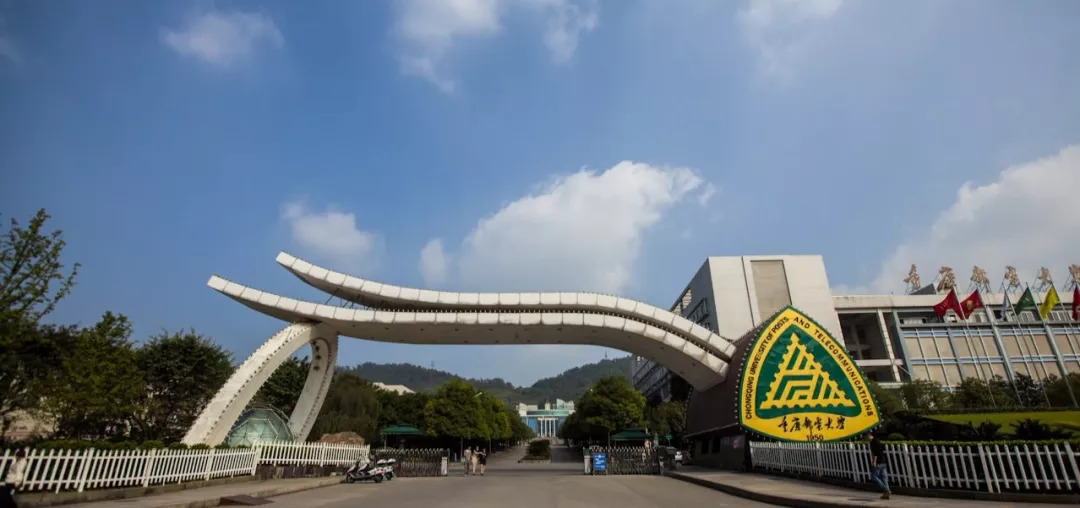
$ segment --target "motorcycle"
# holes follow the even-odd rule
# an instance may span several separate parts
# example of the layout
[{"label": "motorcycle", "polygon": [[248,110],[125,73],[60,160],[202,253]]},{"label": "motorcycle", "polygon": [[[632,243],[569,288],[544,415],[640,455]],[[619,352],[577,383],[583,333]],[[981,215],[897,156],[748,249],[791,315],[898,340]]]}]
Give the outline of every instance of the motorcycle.
[{"label": "motorcycle", "polygon": [[384,468],[384,478],[389,481],[393,479],[396,475],[394,471],[394,467],[396,463],[396,459],[390,458],[385,461]]},{"label": "motorcycle", "polygon": [[370,462],[362,464],[362,460],[357,460],[345,473],[345,482],[350,484],[355,482],[370,481],[377,483],[381,483],[385,477],[376,463]]}]

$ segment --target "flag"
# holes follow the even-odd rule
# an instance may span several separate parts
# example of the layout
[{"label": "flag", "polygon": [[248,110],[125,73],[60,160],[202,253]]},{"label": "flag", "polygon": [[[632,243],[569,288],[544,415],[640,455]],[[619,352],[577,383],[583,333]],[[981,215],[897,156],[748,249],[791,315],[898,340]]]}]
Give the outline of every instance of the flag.
[{"label": "flag", "polygon": [[964,317],[970,317],[973,311],[976,309],[984,307],[980,292],[976,289],[971,295],[961,302],[961,306],[964,312]]},{"label": "flag", "polygon": [[1038,308],[1030,288],[1027,288],[1014,308],[1014,312],[1018,315],[1025,310],[1034,309]]},{"label": "flag", "polygon": [[1072,311],[1072,319],[1075,321],[1080,321],[1080,284],[1076,284],[1074,288],[1071,307]]},{"label": "flag", "polygon": [[1007,313],[1011,308],[1012,306],[1009,295],[1006,290],[1003,294],[1003,302],[1001,306],[1000,314],[1002,321],[1008,321]]},{"label": "flag", "polygon": [[1052,284],[1043,302],[1039,308],[1039,315],[1043,320],[1047,319],[1051,310],[1060,303],[1060,299],[1054,286]]},{"label": "flag", "polygon": [[944,300],[933,307],[934,312],[940,317],[944,318],[948,311],[948,310],[952,310],[963,319],[967,319],[965,314],[954,289],[950,291]]}]

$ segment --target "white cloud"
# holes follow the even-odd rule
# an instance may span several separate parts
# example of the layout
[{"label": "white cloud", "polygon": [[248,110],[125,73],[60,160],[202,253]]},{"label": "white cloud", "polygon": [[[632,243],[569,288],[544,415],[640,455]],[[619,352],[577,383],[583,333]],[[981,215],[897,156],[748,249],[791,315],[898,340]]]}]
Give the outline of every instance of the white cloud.
[{"label": "white cloud", "polygon": [[499,15],[500,5],[499,0],[404,0],[399,4],[401,8],[396,32],[406,45],[401,61],[403,72],[430,80],[444,92],[452,92],[456,85],[454,80],[444,76],[440,68],[447,52],[461,39],[474,38],[493,35],[501,30]]},{"label": "white cloud", "polygon": [[380,238],[373,233],[357,229],[355,214],[329,210],[322,212],[312,212],[301,200],[283,205],[281,218],[289,224],[293,240],[301,247],[320,258],[333,262],[335,268],[361,273],[374,269],[381,246]]},{"label": "white cloud", "polygon": [[843,0],[749,0],[747,5],[737,13],[738,22],[744,38],[759,56],[761,68],[766,74],[782,79],[790,78],[795,69],[803,58],[807,46],[812,40],[818,30],[825,29],[824,22],[832,18],[840,8]]},{"label": "white cloud", "polygon": [[1080,261],[1080,215],[1076,212],[1077,192],[1080,187],[1080,144],[1074,144],[1051,156],[1006,169],[990,184],[979,186],[966,183],[958,191],[956,201],[939,215],[929,230],[923,235],[899,245],[883,264],[879,274],[867,288],[841,288],[847,291],[899,292],[903,290],[903,280],[912,262],[918,266],[924,284],[929,283],[941,265],[951,266],[956,272],[960,287],[965,288],[973,266],[978,265],[986,270],[995,289],[1003,276],[1006,264],[1017,267],[1021,281],[1032,281],[1041,266],[1049,267],[1060,287],[1068,280],[1067,266]]},{"label": "white cloud", "polygon": [[283,35],[272,20],[263,14],[255,12],[248,13],[239,11],[227,12],[212,11],[194,17],[183,27],[177,30],[163,29],[161,33],[162,41],[180,55],[195,58],[220,68],[228,68],[246,59],[250,58],[261,44],[277,48],[282,46],[284,42]]},{"label": "white cloud", "polygon": [[624,161],[601,173],[585,170],[556,179],[537,194],[526,196],[507,205],[493,215],[481,220],[464,241],[458,264],[463,282],[480,290],[589,290],[614,293],[624,291],[631,281],[646,230],[661,220],[665,211],[682,201],[705,183],[693,171],[683,168],[664,168]]},{"label": "white cloud", "polygon": [[599,11],[597,1],[588,1],[580,3],[576,3],[569,0],[529,0],[529,4],[539,9],[545,18],[544,43],[555,63],[564,63],[571,60],[576,51],[581,37],[597,27]]},{"label": "white cloud", "polygon": [[420,255],[419,267],[422,275],[426,283],[430,286],[435,286],[444,284],[447,278],[450,260],[449,256],[445,253],[442,240],[437,238],[429,241],[422,249]]},{"label": "white cloud", "polygon": [[457,80],[448,75],[446,59],[455,47],[465,41],[492,37],[502,32],[502,19],[508,10],[520,7],[530,15],[539,16],[544,24],[543,41],[555,63],[565,63],[573,57],[582,36],[596,27],[598,22],[598,9],[596,0],[525,0],[510,2],[503,0],[403,0],[398,3],[399,9],[395,32],[403,46],[400,57],[402,71],[406,74],[424,78],[436,85],[442,92],[451,93],[457,88]]}]

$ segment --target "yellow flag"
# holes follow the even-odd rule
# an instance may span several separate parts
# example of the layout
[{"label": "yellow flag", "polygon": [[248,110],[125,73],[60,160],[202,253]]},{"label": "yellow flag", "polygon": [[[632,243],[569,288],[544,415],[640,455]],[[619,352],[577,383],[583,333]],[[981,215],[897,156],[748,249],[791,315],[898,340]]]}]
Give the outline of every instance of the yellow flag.
[{"label": "yellow flag", "polygon": [[1054,286],[1052,285],[1048,292],[1044,301],[1039,308],[1040,317],[1044,320],[1046,319],[1053,308],[1061,302]]}]

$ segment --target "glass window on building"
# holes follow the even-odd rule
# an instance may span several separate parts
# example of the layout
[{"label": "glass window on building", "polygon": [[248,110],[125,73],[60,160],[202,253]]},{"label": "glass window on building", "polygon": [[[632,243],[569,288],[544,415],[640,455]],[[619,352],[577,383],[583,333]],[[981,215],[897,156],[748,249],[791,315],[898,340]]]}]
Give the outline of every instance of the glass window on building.
[{"label": "glass window on building", "polygon": [[925,358],[930,359],[936,359],[940,357],[938,352],[935,346],[933,338],[924,337],[920,337],[919,341],[922,347],[922,350]]},{"label": "glass window on building", "polygon": [[945,376],[945,372],[942,365],[926,365],[929,375],[929,379],[942,385],[949,385],[949,383]]},{"label": "glass window on building", "polygon": [[1042,362],[1043,368],[1047,371],[1047,376],[1054,375],[1060,378],[1064,376],[1057,362],[1051,361]]},{"label": "glass window on building", "polygon": [[937,348],[940,358],[955,358],[955,355],[950,345],[948,337],[936,337],[933,339]]},{"label": "glass window on building", "polygon": [[993,363],[990,365],[991,369],[991,378],[994,376],[998,376],[1004,379],[1009,379],[1007,371],[1003,363]]},{"label": "glass window on building", "polygon": [[909,356],[909,360],[915,360],[924,358],[923,354],[920,348],[919,341],[917,338],[909,337],[904,337],[905,345]]},{"label": "glass window on building", "polygon": [[1019,357],[1025,355],[1023,351],[1018,337],[1014,335],[1007,335],[1003,334],[1002,339],[1005,345],[1007,353],[1009,357]]},{"label": "glass window on building", "polygon": [[926,365],[916,365],[912,367],[912,373],[916,379],[928,380],[930,377]]},{"label": "glass window on building", "polygon": [[948,385],[955,385],[959,384],[962,380],[961,372],[959,364],[952,363],[950,364],[946,364],[943,366],[945,371],[946,376],[948,380]]},{"label": "glass window on building", "polygon": [[1050,345],[1046,335],[1042,333],[1034,333],[1032,339],[1033,343],[1038,352],[1039,355],[1053,355],[1053,350]]},{"label": "glass window on building", "polygon": [[970,344],[968,339],[963,335],[956,335],[954,338],[954,344],[956,345],[957,353],[960,358],[971,358],[975,356],[982,356],[972,354],[971,344]]},{"label": "glass window on building", "polygon": [[1055,336],[1055,341],[1058,347],[1059,352],[1063,355],[1080,354],[1075,348],[1074,350],[1073,342],[1068,335],[1056,331]]},{"label": "glass window on building", "polygon": [[965,378],[972,378],[981,379],[982,377],[975,364],[966,363],[961,365],[962,372]]},{"label": "glass window on building", "polygon": [[1001,359],[1001,354],[995,339],[992,334],[990,335],[984,335],[980,337],[983,350],[979,352],[986,355],[986,357],[993,359]]},{"label": "glass window on building", "polygon": [[1028,362],[1018,361],[1012,361],[1011,365],[1016,375],[1026,375],[1034,378],[1035,379],[1040,379],[1043,377],[1040,375],[1032,375]]},{"label": "glass window on building", "polygon": [[1071,374],[1080,374],[1080,361],[1074,361],[1070,360],[1065,362],[1066,370]]}]

